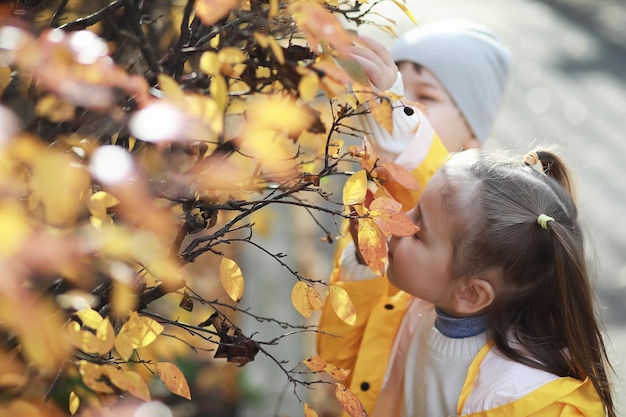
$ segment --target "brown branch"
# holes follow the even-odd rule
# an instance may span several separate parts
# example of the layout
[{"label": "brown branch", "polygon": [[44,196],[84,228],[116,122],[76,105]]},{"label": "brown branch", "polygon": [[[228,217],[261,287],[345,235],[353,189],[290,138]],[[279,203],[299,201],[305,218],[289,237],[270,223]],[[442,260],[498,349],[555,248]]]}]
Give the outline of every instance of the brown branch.
[{"label": "brown branch", "polygon": [[[104,8],[85,17],[76,19],[76,20],[69,22],[58,27],[58,29],[69,31],[86,29],[86,28],[99,22],[107,16],[123,6],[122,0],[116,0],[104,7]],[[51,19],[49,26],[53,25],[56,20],[57,16],[62,10],[63,3],[67,3],[67,0],[64,0]]]}]

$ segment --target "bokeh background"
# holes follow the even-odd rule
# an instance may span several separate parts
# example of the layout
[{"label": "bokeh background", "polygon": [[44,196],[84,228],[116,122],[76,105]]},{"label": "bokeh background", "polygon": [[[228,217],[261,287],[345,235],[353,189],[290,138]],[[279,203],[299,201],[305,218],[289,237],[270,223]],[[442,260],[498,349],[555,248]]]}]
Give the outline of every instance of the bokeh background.
[{"label": "bokeh background", "polygon": [[[582,216],[591,236],[590,249],[595,255],[598,275],[595,284],[598,303],[607,328],[608,346],[615,370],[615,396],[620,416],[626,416],[626,319],[626,32],[626,4],[621,0],[408,0],[408,7],[420,24],[445,18],[467,18],[489,26],[511,50],[513,58],[506,98],[486,148],[503,148],[524,153],[539,144],[555,144],[562,151],[577,175],[578,195]],[[237,408],[239,416],[302,416],[304,411],[274,362],[258,356],[256,361],[242,369],[239,385],[242,394]],[[276,252],[286,253],[288,262],[304,275],[321,279],[328,277],[333,246],[319,242],[320,232],[303,213],[277,213],[279,226],[263,239]],[[286,303],[294,282],[279,264],[256,253],[242,252],[244,273],[248,275],[246,291],[264,295],[253,309],[266,315],[303,322],[297,312]],[[290,361],[290,368],[307,355],[314,353],[314,338],[306,333],[285,338],[273,351],[277,356]],[[377,7],[378,12],[397,22],[397,34],[415,26],[398,7],[391,4]],[[244,328],[260,332],[265,340],[280,334],[282,329],[268,326],[266,330],[255,321],[244,318]],[[361,27],[359,33],[370,35],[389,46],[392,38],[377,28]],[[323,403],[330,401],[314,391],[302,391],[302,398]]]}]

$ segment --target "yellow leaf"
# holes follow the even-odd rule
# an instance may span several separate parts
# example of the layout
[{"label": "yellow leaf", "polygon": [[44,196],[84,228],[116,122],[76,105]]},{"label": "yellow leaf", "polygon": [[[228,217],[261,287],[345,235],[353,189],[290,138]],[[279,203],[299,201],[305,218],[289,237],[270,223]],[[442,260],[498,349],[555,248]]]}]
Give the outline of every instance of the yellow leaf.
[{"label": "yellow leaf", "polygon": [[258,32],[254,32],[253,36],[259,44],[261,47],[266,48],[269,46],[269,38],[268,36]]},{"label": "yellow leaf", "polygon": [[257,132],[266,130],[280,132],[286,132],[290,135],[295,136],[312,125],[315,120],[313,115],[308,107],[305,107],[296,102],[294,98],[277,95],[273,95],[268,97],[261,97],[249,103],[246,113],[249,122],[246,127],[248,136],[256,139]]},{"label": "yellow leaf", "polygon": [[111,307],[113,315],[118,318],[125,317],[129,311],[134,310],[136,307],[138,299],[133,287],[124,282],[118,280],[114,280],[112,285],[113,285],[111,300]]},{"label": "yellow leaf", "polygon": [[75,116],[75,109],[74,105],[53,95],[47,95],[38,100],[35,109],[36,116],[44,117],[54,123],[60,122],[73,119]]},{"label": "yellow leaf", "polygon": [[98,353],[102,355],[110,351],[114,346],[115,338],[115,334],[114,329],[107,316],[100,324],[96,330],[96,337],[99,343],[98,349]]},{"label": "yellow leaf", "polygon": [[123,325],[115,341],[115,348],[124,360],[128,360],[132,354],[133,349],[144,347],[150,344],[160,335],[164,328],[161,324],[150,318],[140,316],[135,312],[131,312],[129,320]]},{"label": "yellow leaf", "polygon": [[20,249],[22,245],[26,240],[30,234],[31,227],[28,219],[20,205],[15,202],[3,202],[0,206],[0,230],[2,230],[2,239],[0,239],[0,256],[5,256],[9,258],[11,254]]},{"label": "yellow leaf", "polygon": [[[80,325],[75,321],[71,321],[68,325],[66,329],[70,342],[76,347],[86,353],[92,354],[103,355],[109,352],[114,347],[115,335],[114,330],[108,318],[101,321],[101,323],[95,328],[97,329],[87,330],[81,329]],[[92,334],[93,330],[97,330],[95,334]]]},{"label": "yellow leaf", "polygon": [[384,128],[391,134],[393,130],[392,111],[392,107],[389,99],[385,98],[375,98],[368,101],[370,111],[373,118]]},{"label": "yellow leaf", "polygon": [[108,217],[107,213],[107,209],[116,205],[120,202],[117,198],[110,194],[104,191],[98,191],[91,196],[87,203],[88,208],[91,214],[98,219],[103,220]]},{"label": "yellow leaf", "polygon": [[178,82],[171,77],[165,74],[161,73],[157,77],[159,87],[170,100],[175,103],[182,103],[185,95]]},{"label": "yellow leaf", "polygon": [[218,74],[211,77],[211,83],[209,88],[211,97],[213,98],[221,111],[225,110],[228,99],[228,88],[227,83],[225,79],[222,75]]},{"label": "yellow leaf", "polygon": [[310,302],[309,295],[309,287],[306,283],[302,281],[298,281],[293,287],[291,296],[292,304],[301,315],[308,318],[312,315],[314,309]]},{"label": "yellow leaf", "polygon": [[406,16],[410,18],[412,22],[416,25],[418,25],[417,21],[415,17],[409,9],[400,1],[396,0],[392,0],[394,4],[396,4],[406,15]]},{"label": "yellow leaf", "polygon": [[339,383],[335,383],[335,395],[340,404],[349,416],[354,417],[367,417],[367,413],[363,405],[356,395],[343,385]]},{"label": "yellow leaf", "polygon": [[220,267],[220,279],[223,287],[231,299],[236,302],[240,301],[244,292],[244,279],[241,271],[236,262],[223,256]]},{"label": "yellow leaf", "polygon": [[86,386],[90,388],[95,391],[102,393],[113,393],[114,391],[113,387],[106,383],[103,377],[103,370],[101,366],[92,363],[82,359],[79,363],[79,371]]},{"label": "yellow leaf", "polygon": [[46,220],[53,225],[65,225],[74,224],[84,208],[83,202],[86,200],[90,183],[90,176],[85,167],[77,163],[75,159],[68,155],[58,152],[49,152],[41,154],[35,161],[32,172],[31,187],[34,196],[43,206]]},{"label": "yellow leaf", "polygon": [[316,311],[317,311],[321,312],[323,307],[323,300],[321,296],[317,290],[312,286],[307,286],[307,293],[308,299],[312,308]]},{"label": "yellow leaf", "polygon": [[336,314],[341,320],[350,325],[354,325],[356,322],[356,310],[347,292],[341,287],[334,285],[329,285],[329,295],[331,304]]},{"label": "yellow leaf", "polygon": [[317,413],[309,404],[305,403],[304,404],[304,417],[318,417],[318,415]]},{"label": "yellow leaf", "polygon": [[344,185],[343,190],[343,203],[347,206],[359,204],[363,202],[365,198],[367,191],[367,176],[365,171],[361,170],[351,175]]},{"label": "yellow leaf", "polygon": [[304,360],[303,363],[310,369],[314,372],[319,372],[325,369],[327,362],[318,356],[314,355]]},{"label": "yellow leaf", "polygon": [[384,275],[384,266],[387,260],[387,251],[386,240],[380,231],[375,221],[367,218],[360,218],[358,228],[358,247],[360,252],[367,264],[373,272],[380,276]]},{"label": "yellow leaf", "polygon": [[8,66],[3,65],[1,66],[0,67],[0,96],[4,92],[5,88],[10,84],[12,76],[11,77],[12,72],[11,68]]},{"label": "yellow leaf", "polygon": [[157,372],[159,377],[168,389],[173,393],[189,400],[191,400],[190,390],[186,378],[180,370],[175,364],[166,362],[161,362],[156,364],[157,366]]},{"label": "yellow leaf", "polygon": [[246,60],[246,56],[241,49],[233,47],[225,47],[220,50],[217,55],[220,62],[226,64],[232,65],[244,62]]},{"label": "yellow leaf", "polygon": [[298,85],[298,92],[301,98],[306,101],[311,101],[315,99],[320,90],[320,86],[319,77],[312,71],[307,71],[302,77]]},{"label": "yellow leaf", "polygon": [[201,70],[208,75],[215,75],[220,73],[221,64],[218,57],[216,53],[211,51],[208,51],[203,53],[200,59],[199,65]]},{"label": "yellow leaf", "polygon": [[269,45],[272,52],[277,61],[280,65],[284,65],[285,63],[285,59],[283,50],[279,43],[277,42],[275,38],[271,37],[268,38],[269,42]]},{"label": "yellow leaf", "polygon": [[76,312],[75,315],[80,319],[84,326],[94,330],[98,328],[100,324],[103,320],[102,316],[96,311],[90,308],[87,308]]},{"label": "yellow leaf", "polygon": [[151,396],[147,385],[143,379],[138,373],[131,371],[124,371],[118,368],[111,366],[105,366],[103,369],[110,380],[113,384],[122,390],[128,392],[134,396],[145,401],[150,401]]},{"label": "yellow leaf", "polygon": [[77,411],[80,405],[80,398],[76,395],[74,391],[71,391],[69,397],[69,410],[72,416],[73,415],[77,412]]}]

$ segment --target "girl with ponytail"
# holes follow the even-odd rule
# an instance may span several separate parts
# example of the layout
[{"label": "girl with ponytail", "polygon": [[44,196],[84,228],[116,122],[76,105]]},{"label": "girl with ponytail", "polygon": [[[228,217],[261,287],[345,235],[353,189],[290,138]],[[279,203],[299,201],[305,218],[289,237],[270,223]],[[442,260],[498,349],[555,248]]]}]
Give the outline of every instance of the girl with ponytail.
[{"label": "girl with ponytail", "polygon": [[[607,375],[610,368],[598,319],[595,314],[583,232],[579,221],[568,170],[556,153],[548,150],[538,150],[516,159],[470,150],[453,155],[428,183],[417,206],[408,214],[421,230],[413,237],[393,237],[389,243],[388,281],[395,287],[409,296],[400,326],[396,332],[383,384],[374,406],[372,416],[463,416],[484,417],[559,416],[616,417],[616,412]],[[359,281],[354,267],[346,281]]]}]

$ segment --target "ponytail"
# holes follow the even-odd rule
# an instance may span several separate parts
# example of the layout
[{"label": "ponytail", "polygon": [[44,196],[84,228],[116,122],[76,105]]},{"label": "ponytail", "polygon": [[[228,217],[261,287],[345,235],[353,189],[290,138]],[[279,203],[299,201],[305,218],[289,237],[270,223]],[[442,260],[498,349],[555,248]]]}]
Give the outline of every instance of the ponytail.
[{"label": "ponytail", "polygon": [[[571,360],[574,375],[580,378],[589,377],[607,410],[607,416],[612,417],[616,416],[605,364],[610,366],[603,339],[593,306],[592,291],[589,281],[580,227],[575,225],[569,226],[554,221],[545,223],[550,233],[553,245],[554,273],[558,290],[557,306],[560,312],[567,353]],[[538,151],[536,154],[545,174],[565,189],[573,201],[574,191],[568,170],[561,159],[550,151]]]}]

